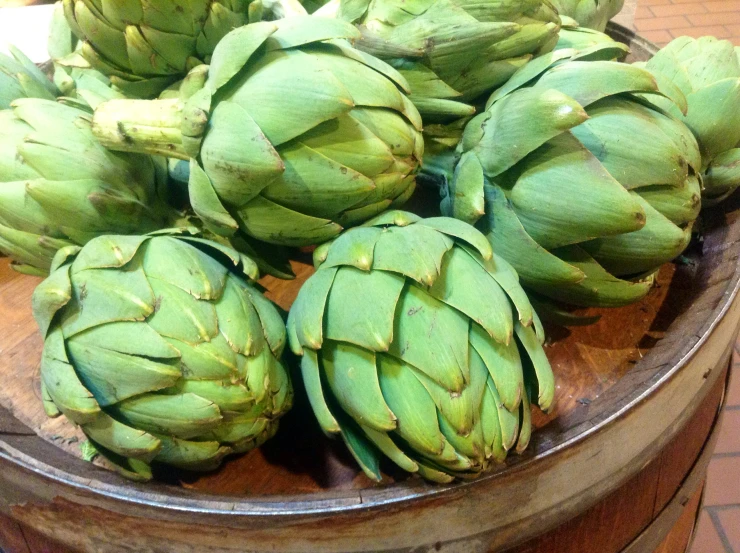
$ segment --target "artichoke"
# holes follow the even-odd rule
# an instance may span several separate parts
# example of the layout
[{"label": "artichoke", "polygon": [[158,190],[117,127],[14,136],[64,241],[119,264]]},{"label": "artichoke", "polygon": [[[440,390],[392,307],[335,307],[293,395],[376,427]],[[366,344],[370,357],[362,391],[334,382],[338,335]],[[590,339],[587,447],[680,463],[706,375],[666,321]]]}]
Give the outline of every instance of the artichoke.
[{"label": "artichoke", "polygon": [[420,115],[402,91],[406,81],[388,65],[351,47],[344,39],[358,37],[358,31],[348,22],[300,15],[273,22],[254,23],[233,31],[216,47],[211,65],[195,68],[180,86],[180,98],[157,100],[115,100],[99,105],[92,124],[96,135],[104,145],[115,150],[156,153],[190,161],[189,194],[194,211],[213,232],[228,236],[240,231],[266,242],[291,246],[313,245],[337,236],[344,226],[359,224],[387,208],[402,205],[414,191],[416,174],[423,151]]},{"label": "artichoke", "polygon": [[70,27],[83,42],[82,53],[92,66],[109,76],[112,82],[128,96],[147,97],[155,96],[168,85],[184,76],[191,68],[208,61],[218,42],[231,30],[248,22],[249,0],[158,0],[154,2],[139,0],[128,0],[116,2],[105,2],[98,0],[64,0],[64,10]]},{"label": "artichoke", "polygon": [[[599,55],[599,47],[586,54],[563,49],[528,64],[490,98],[487,111],[470,120],[456,153],[430,162],[430,169],[450,185],[442,204],[443,212],[478,225],[491,242],[495,251],[515,267],[525,286],[549,298],[578,306],[620,306],[636,301],[649,291],[659,266],[679,255],[690,242],[692,226],[700,207],[700,152],[691,131],[680,121],[652,107],[634,94],[659,94],[658,84],[647,70],[611,61],[581,61]],[[674,100],[682,104],[680,91]]]},{"label": "artichoke", "polygon": [[0,110],[8,110],[14,100],[24,98],[39,98],[52,100],[61,94],[59,90],[30,59],[14,46],[8,46],[10,56],[0,53]]},{"label": "artichoke", "polygon": [[357,46],[392,62],[408,80],[412,93],[410,97],[426,122],[450,120],[471,115],[475,110],[464,102],[469,102],[489,93],[508,80],[514,72],[533,57],[551,50],[557,41],[559,16],[548,0],[527,0],[519,2],[502,2],[498,0],[358,0],[333,0],[314,14],[320,16],[333,15],[356,23],[364,31],[365,39]]},{"label": "artichoke", "polygon": [[581,26],[574,20],[567,17],[561,16],[561,28],[559,33],[558,40],[555,50],[568,49],[585,50],[599,46],[606,45],[610,45],[615,49],[613,59],[619,61],[625,57],[630,51],[629,47],[622,43],[616,41],[602,32],[586,27]]},{"label": "artichoke", "polygon": [[608,22],[620,12],[624,6],[625,0],[551,0],[560,14],[575,19],[581,26],[604,32]]},{"label": "artichoke", "polygon": [[56,86],[55,96],[75,97],[84,100],[89,106],[94,107],[103,100],[125,97],[113,88],[109,79],[100,72],[92,68],[81,54],[81,44],[72,31],[65,17],[62,3],[60,0],[54,7],[50,25],[47,49],[53,64],[53,81]]},{"label": "artichoke", "polygon": [[729,41],[708,37],[699,38],[681,37],[670,43],[645,64],[636,64],[648,69],[663,83],[668,82],[679,88],[687,98],[688,110],[685,115],[669,102],[659,98],[651,98],[652,102],[681,120],[692,130],[699,144],[701,152],[704,189],[704,198],[712,203],[729,196],[740,184],[740,47],[734,47]]},{"label": "artichoke", "polygon": [[541,344],[544,334],[512,267],[494,253],[483,235],[471,226],[447,217],[423,219],[406,212],[388,212],[318,248],[314,254],[318,269],[302,288],[289,314],[287,328],[291,349],[301,357],[301,372],[316,418],[326,434],[339,434],[370,479],[381,479],[379,463],[383,454],[404,470],[441,482],[476,476],[493,461],[502,462],[509,449],[524,450],[531,436],[531,401],[547,411],[553,403],[554,377]]},{"label": "artichoke", "polygon": [[81,245],[99,235],[112,233],[127,234],[147,232],[163,227],[166,212],[159,202],[158,187],[166,177],[166,169],[151,157],[109,152],[96,141],[91,130],[91,114],[82,108],[42,99],[26,98],[14,101],[12,109],[0,111],[0,205],[0,251],[13,258],[17,270],[43,275],[47,273],[57,249],[74,244]]},{"label": "artichoke", "polygon": [[292,387],[280,359],[285,340],[285,327],[277,309],[243,275],[256,279],[257,269],[250,259],[211,242],[194,238],[162,235],[158,236],[105,236],[94,239],[83,248],[73,247],[58,252],[51,276],[38,287],[33,296],[34,315],[45,338],[41,367],[42,394],[48,415],[63,414],[82,429],[97,451],[109,459],[124,475],[138,479],[151,479],[151,463],[155,462],[191,470],[211,470],[228,454],[246,451],[269,439],[277,430],[278,418],[291,407]]}]

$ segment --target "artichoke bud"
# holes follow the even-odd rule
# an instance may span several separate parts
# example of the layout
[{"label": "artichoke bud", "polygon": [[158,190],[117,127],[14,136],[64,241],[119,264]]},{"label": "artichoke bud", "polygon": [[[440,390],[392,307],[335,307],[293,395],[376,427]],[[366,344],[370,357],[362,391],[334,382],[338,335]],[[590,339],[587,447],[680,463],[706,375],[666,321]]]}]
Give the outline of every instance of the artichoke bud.
[{"label": "artichoke bud", "polygon": [[56,407],[47,409],[52,414],[58,411],[80,426],[97,450],[125,476],[141,479],[151,478],[151,462],[193,470],[211,470],[228,454],[249,450],[273,435],[280,417],[291,407],[292,389],[288,375],[280,360],[285,340],[285,328],[277,310],[244,275],[256,276],[252,261],[220,244],[179,234],[154,236],[105,236],[93,239],[83,248],[58,253],[52,274],[37,288],[33,300],[34,314],[45,339],[41,373],[45,397]]},{"label": "artichoke bud", "polygon": [[[669,102],[660,98],[649,98],[658,108],[666,110],[679,119],[690,129],[698,142],[701,152],[705,186],[703,196],[706,202],[712,203],[722,200],[740,185],[737,171],[732,171],[732,160],[737,158],[736,150],[740,147],[740,61],[736,49],[731,42],[710,37],[694,38],[682,37],[671,42],[643,66],[653,73],[661,87],[661,91],[673,89],[685,97],[685,104],[677,109],[671,107]],[[672,99],[676,96],[675,92],[669,95]]]},{"label": "artichoke bud", "polygon": [[539,322],[510,265],[494,254],[484,235],[465,223],[445,217],[422,219],[407,212],[391,211],[343,234],[316,252],[317,272],[305,283],[290,311],[287,327],[291,348],[301,358],[301,372],[316,419],[326,433],[340,435],[368,477],[381,480],[380,461],[384,456],[403,469],[440,482],[477,476],[493,462],[501,462],[509,449],[524,450],[531,434],[530,401],[547,411],[553,403],[554,378],[541,344],[543,338]]},{"label": "artichoke bud", "polygon": [[558,13],[563,16],[574,19],[583,27],[592,29],[602,32],[605,30],[607,23],[621,11],[624,5],[625,0],[551,0]]},{"label": "artichoke bud", "polygon": [[64,0],[64,13],[71,29],[84,42],[82,53],[93,67],[107,75],[120,88],[133,97],[156,97],[163,89],[195,67],[208,62],[217,44],[231,30],[249,22],[248,3],[236,3],[219,0],[198,0],[184,4],[173,3],[155,6],[139,0],[106,6],[104,13],[89,2]]},{"label": "artichoke bud", "polygon": [[216,235],[231,236],[237,231],[276,245],[301,246],[323,242],[337,235],[344,226],[361,223],[384,209],[404,203],[413,191],[423,149],[420,115],[404,94],[405,79],[389,65],[350,47],[344,40],[358,35],[353,25],[335,20],[301,16],[247,25],[228,34],[214,51],[206,81],[200,67],[181,93],[188,100],[120,101],[106,103],[97,108],[93,124],[97,138],[112,150],[165,153],[170,157],[197,159],[198,169],[190,172],[189,191],[193,209]]},{"label": "artichoke bud", "polygon": [[[699,207],[696,196],[700,185],[701,156],[688,128],[663,109],[653,108],[643,99],[655,95],[657,84],[647,70],[595,57],[586,63],[578,50],[562,50],[543,56],[519,70],[506,85],[491,96],[485,113],[475,117],[466,128],[461,145],[463,155],[456,161],[442,205],[444,212],[473,223],[485,233],[496,251],[516,269],[525,287],[553,300],[581,306],[620,306],[639,300],[650,290],[655,272],[687,247]],[[679,106],[665,94],[660,101],[680,113]],[[434,170],[444,162],[434,163],[436,155],[426,161]],[[606,50],[609,44],[595,47]]]},{"label": "artichoke bud", "polygon": [[31,265],[43,272],[48,271],[55,251],[50,245],[65,246],[71,243],[83,244],[94,236],[113,233],[148,232],[162,225],[167,209],[158,197],[159,178],[153,160],[148,156],[131,156],[108,152],[93,139],[89,114],[85,109],[41,99],[21,99],[14,103],[14,109],[0,112],[4,132],[0,140],[0,165],[3,169],[3,180],[0,184],[0,222],[17,232],[0,243],[1,250],[23,265]]}]

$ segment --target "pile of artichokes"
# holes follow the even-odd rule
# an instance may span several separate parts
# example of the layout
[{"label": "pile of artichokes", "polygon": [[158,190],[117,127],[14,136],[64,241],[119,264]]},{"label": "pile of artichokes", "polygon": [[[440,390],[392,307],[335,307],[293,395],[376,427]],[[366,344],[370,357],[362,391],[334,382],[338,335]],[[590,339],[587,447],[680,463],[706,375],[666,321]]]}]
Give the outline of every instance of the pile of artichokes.
[{"label": "pile of artichokes", "polygon": [[[439,483],[475,477],[531,442],[533,405],[547,412],[557,403],[555,379],[546,354],[544,328],[533,304],[553,320],[574,306],[615,307],[638,301],[648,293],[662,265],[680,255],[693,238],[702,201],[719,202],[740,186],[740,50],[716,38],[678,39],[645,64],[621,63],[629,49],[600,32],[621,7],[621,1],[375,0],[166,0],[161,2],[65,0],[57,6],[50,34],[51,79],[16,49],[0,57],[0,248],[18,271],[46,277],[35,290],[32,310],[44,337],[40,389],[47,414],[64,416],[87,436],[86,454],[101,456],[128,478],[149,480],[161,470],[210,470],[272,437],[292,403],[294,384],[305,389],[318,425],[328,436],[340,436],[366,475],[375,481],[400,469]],[[315,266],[287,314],[281,311],[257,281],[262,274],[291,279],[289,259],[312,252]],[[437,209],[417,200],[417,179],[441,198]]]}]

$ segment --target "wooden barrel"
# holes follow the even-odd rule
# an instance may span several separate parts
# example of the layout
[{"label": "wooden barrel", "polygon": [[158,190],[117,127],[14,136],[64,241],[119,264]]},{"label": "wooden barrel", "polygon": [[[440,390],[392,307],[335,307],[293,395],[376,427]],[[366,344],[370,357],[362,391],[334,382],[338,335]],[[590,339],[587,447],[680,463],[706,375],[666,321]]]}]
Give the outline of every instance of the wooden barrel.
[{"label": "wooden barrel", "polygon": [[[83,436],[64,419],[46,419],[39,400],[38,375],[41,341],[30,314],[30,296],[38,280],[12,273],[5,263],[0,264],[0,506],[0,548],[11,553],[65,552],[330,553],[475,553],[507,551],[549,553],[682,552],[685,548],[699,501],[730,357],[740,321],[740,269],[740,199],[736,197],[702,214],[702,238],[676,264],[663,267],[656,287],[643,302],[620,309],[583,312],[602,315],[601,321],[588,327],[551,329],[547,352],[558,380],[556,406],[551,416],[533,413],[537,429],[528,450],[475,481],[436,486],[391,470],[381,484],[373,484],[361,473],[341,444],[324,437],[308,412],[307,401],[298,384],[296,407],[285,419],[279,434],[258,450],[229,460],[218,472],[205,475],[164,471],[155,483],[135,484],[104,468],[80,459],[79,445]],[[286,309],[312,268],[296,261],[297,281],[264,280],[270,296]],[[630,43],[637,58],[648,57],[651,46],[616,27],[613,32]],[[421,192],[420,206],[435,203]]]}]

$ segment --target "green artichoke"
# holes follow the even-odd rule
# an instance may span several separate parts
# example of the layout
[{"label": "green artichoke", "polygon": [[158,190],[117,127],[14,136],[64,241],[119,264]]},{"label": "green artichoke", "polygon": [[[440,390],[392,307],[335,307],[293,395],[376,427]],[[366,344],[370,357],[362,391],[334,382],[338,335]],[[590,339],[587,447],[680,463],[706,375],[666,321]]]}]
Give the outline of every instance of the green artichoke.
[{"label": "green artichoke", "polygon": [[620,12],[624,6],[625,0],[552,0],[552,2],[560,14],[574,19],[582,26],[604,32],[608,22]]},{"label": "green artichoke", "polygon": [[81,54],[81,45],[65,18],[63,5],[60,0],[55,6],[51,21],[47,46],[48,52],[54,68],[52,77],[56,88],[54,96],[74,97],[84,100],[89,106],[94,107],[104,100],[126,97],[113,88],[109,79],[100,72],[92,68]]},{"label": "green artichoke", "polygon": [[12,101],[23,98],[39,98],[52,100],[61,94],[59,90],[30,59],[11,44],[8,48],[11,55],[0,54],[0,110],[10,109]]},{"label": "green artichoke", "polygon": [[423,152],[419,113],[401,90],[406,86],[403,78],[388,65],[351,47],[344,39],[358,37],[358,31],[349,23],[307,15],[247,25],[228,34],[215,50],[211,65],[195,68],[179,88],[180,99],[150,100],[113,100],[97,107],[92,128],[102,143],[113,150],[158,153],[190,161],[189,194],[193,210],[213,232],[228,236],[240,231],[269,243],[296,246],[320,243],[337,235],[346,226],[361,223],[387,208],[402,205],[415,189],[415,177]]},{"label": "green artichoke", "polygon": [[33,296],[34,315],[45,338],[41,367],[42,394],[48,415],[63,414],[81,428],[96,448],[125,475],[137,479],[151,479],[151,462],[161,463],[190,470],[209,470],[217,466],[225,455],[253,449],[276,433],[279,417],[289,409],[293,395],[289,377],[280,360],[285,340],[285,326],[275,306],[242,276],[257,278],[255,263],[232,250],[201,239],[172,236],[102,236],[82,247],[62,249],[54,260],[53,274],[38,287]]},{"label": "green artichoke", "polygon": [[154,97],[169,84],[183,77],[191,68],[208,61],[218,42],[231,30],[249,22],[249,0],[158,0],[154,2],[135,0],[108,2],[100,0],[64,0],[64,9],[68,22],[75,34],[83,41],[82,53],[94,68],[110,76],[112,83],[128,96],[139,97]]},{"label": "green artichoke", "polygon": [[510,449],[524,450],[531,436],[531,401],[547,411],[553,403],[554,377],[542,346],[543,332],[512,267],[494,253],[483,235],[469,225],[447,217],[423,219],[409,213],[392,210],[316,249],[317,271],[304,285],[290,311],[287,327],[291,348],[301,358],[301,371],[312,407],[322,429],[329,434],[340,434],[368,477],[380,480],[380,456],[385,455],[401,468],[437,482],[476,476],[494,460],[501,463]]},{"label": "green artichoke", "polygon": [[740,47],[734,47],[729,41],[708,37],[697,39],[682,37],[673,41],[645,64],[635,64],[649,69],[663,84],[667,81],[680,89],[686,97],[688,110],[685,115],[668,102],[659,98],[650,99],[653,103],[680,119],[692,130],[699,144],[702,156],[702,165],[705,199],[713,203],[728,196],[740,185]]},{"label": "green artichoke", "polygon": [[83,109],[49,100],[27,98],[14,101],[12,109],[0,111],[0,205],[0,251],[13,258],[15,269],[40,275],[47,274],[57,249],[74,244],[81,245],[99,235],[112,233],[127,234],[147,232],[163,227],[166,213],[158,198],[158,186],[164,183],[166,168],[151,157],[109,152],[96,141],[91,130],[91,114]]},{"label": "green artichoke", "polygon": [[624,58],[630,51],[629,47],[622,43],[616,41],[604,33],[587,27],[581,26],[574,20],[567,17],[561,16],[561,28],[559,33],[558,40],[555,50],[567,49],[586,50],[597,46],[606,45],[611,45],[614,49],[614,55],[613,59],[618,61]]},{"label": "green artichoke", "polygon": [[[656,109],[635,94],[658,94],[656,79],[645,69],[610,61],[582,61],[584,54],[563,49],[528,64],[490,98],[486,112],[475,117],[467,126],[457,153],[430,160],[429,168],[449,184],[442,211],[478,226],[489,238],[495,251],[515,267],[526,287],[552,299],[580,306],[620,306],[636,301],[649,291],[659,266],[679,255],[690,242],[692,226],[700,208],[700,152],[691,131],[680,121]],[[680,91],[675,100],[682,104]],[[589,54],[598,55],[598,47]]]},{"label": "green artichoke", "polygon": [[548,0],[526,0],[518,2],[504,2],[497,0],[333,0],[314,14],[320,16],[332,15],[356,23],[366,36],[357,46],[381,58],[391,60],[408,81],[412,92],[410,97],[426,122],[443,121],[471,115],[475,110],[465,103],[489,93],[509,79],[515,71],[535,56],[551,50],[557,41],[559,26],[558,14]]}]

